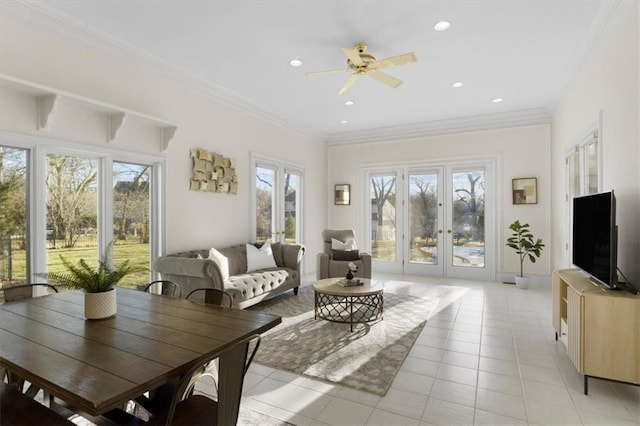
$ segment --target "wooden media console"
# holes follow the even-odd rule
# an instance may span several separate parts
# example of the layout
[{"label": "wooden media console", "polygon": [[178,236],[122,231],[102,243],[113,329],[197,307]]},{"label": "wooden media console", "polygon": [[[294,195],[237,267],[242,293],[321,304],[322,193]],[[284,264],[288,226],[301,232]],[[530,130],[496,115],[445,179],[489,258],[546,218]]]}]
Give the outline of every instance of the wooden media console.
[{"label": "wooden media console", "polygon": [[552,287],[553,301],[552,321],[556,332],[556,340],[560,338],[566,344],[568,355],[579,373],[584,375],[584,393],[588,394],[588,377],[595,377],[640,385],[640,296],[624,291],[606,289],[593,283],[585,273],[577,269],[553,271]]}]

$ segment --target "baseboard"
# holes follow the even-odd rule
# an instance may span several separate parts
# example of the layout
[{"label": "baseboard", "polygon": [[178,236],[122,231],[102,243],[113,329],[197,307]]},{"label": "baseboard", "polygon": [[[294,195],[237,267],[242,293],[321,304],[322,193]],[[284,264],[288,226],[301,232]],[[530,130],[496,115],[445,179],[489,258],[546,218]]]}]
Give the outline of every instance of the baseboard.
[{"label": "baseboard", "polygon": [[[549,287],[551,284],[551,275],[537,275],[525,274],[529,279],[529,284],[533,286],[540,287]],[[515,285],[515,277],[513,273],[498,273],[496,279],[497,282],[501,282],[507,284],[511,284]]]}]

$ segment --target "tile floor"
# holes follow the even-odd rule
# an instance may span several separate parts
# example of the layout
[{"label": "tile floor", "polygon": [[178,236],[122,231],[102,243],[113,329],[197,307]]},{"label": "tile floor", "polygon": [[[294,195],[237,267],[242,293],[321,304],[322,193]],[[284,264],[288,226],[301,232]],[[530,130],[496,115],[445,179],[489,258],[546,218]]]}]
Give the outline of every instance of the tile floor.
[{"label": "tile floor", "polygon": [[[589,380],[589,396],[582,394],[583,379],[575,370],[562,343],[555,341],[551,320],[551,289],[538,287],[522,290],[507,284],[384,274],[379,274],[373,278],[386,280],[386,292],[392,292],[420,295],[439,285],[464,287],[469,289],[461,298],[434,314],[425,327],[384,397],[258,365],[252,366],[246,378],[242,404],[251,409],[297,425],[487,425],[492,424],[515,425],[525,424],[590,425],[640,425],[640,387],[594,379]],[[305,276],[304,285],[310,285],[314,278]]]}]

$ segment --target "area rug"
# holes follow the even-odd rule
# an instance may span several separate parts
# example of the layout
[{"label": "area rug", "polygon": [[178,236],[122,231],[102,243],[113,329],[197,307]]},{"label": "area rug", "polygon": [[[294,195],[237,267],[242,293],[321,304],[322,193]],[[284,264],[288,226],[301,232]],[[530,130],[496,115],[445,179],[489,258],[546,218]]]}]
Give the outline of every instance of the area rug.
[{"label": "area rug", "polygon": [[415,297],[384,292],[384,318],[376,322],[354,325],[354,331],[350,333],[349,324],[336,323],[314,318],[314,294],[311,286],[301,287],[297,297],[290,292],[247,309],[282,316],[282,324],[262,335],[261,345],[254,362],[267,366],[340,384],[379,395],[385,395],[399,369],[430,316],[462,294],[458,294],[444,305],[442,297]]}]

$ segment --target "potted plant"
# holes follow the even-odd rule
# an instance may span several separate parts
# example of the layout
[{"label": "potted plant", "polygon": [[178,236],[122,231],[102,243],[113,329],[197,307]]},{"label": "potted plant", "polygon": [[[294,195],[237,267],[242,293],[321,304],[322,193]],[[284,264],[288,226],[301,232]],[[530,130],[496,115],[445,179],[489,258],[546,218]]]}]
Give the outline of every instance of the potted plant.
[{"label": "potted plant", "polygon": [[62,286],[85,291],[84,304],[84,313],[86,319],[98,319],[110,317],[116,314],[116,292],[114,286],[130,273],[146,270],[145,268],[133,265],[127,260],[117,266],[112,266],[112,257],[113,245],[111,241],[100,258],[97,267],[89,265],[84,259],[80,259],[75,265],[61,255],[60,258],[66,271],[62,272],[50,272],[43,274],[49,282]]},{"label": "potted plant", "polygon": [[514,249],[519,256],[520,264],[520,275],[515,277],[517,288],[526,288],[528,285],[528,278],[524,277],[523,270],[523,265],[525,260],[528,259],[534,264],[540,256],[544,245],[541,239],[535,239],[529,228],[529,223],[522,224],[517,220],[508,226],[513,232],[507,240],[506,246]]}]

